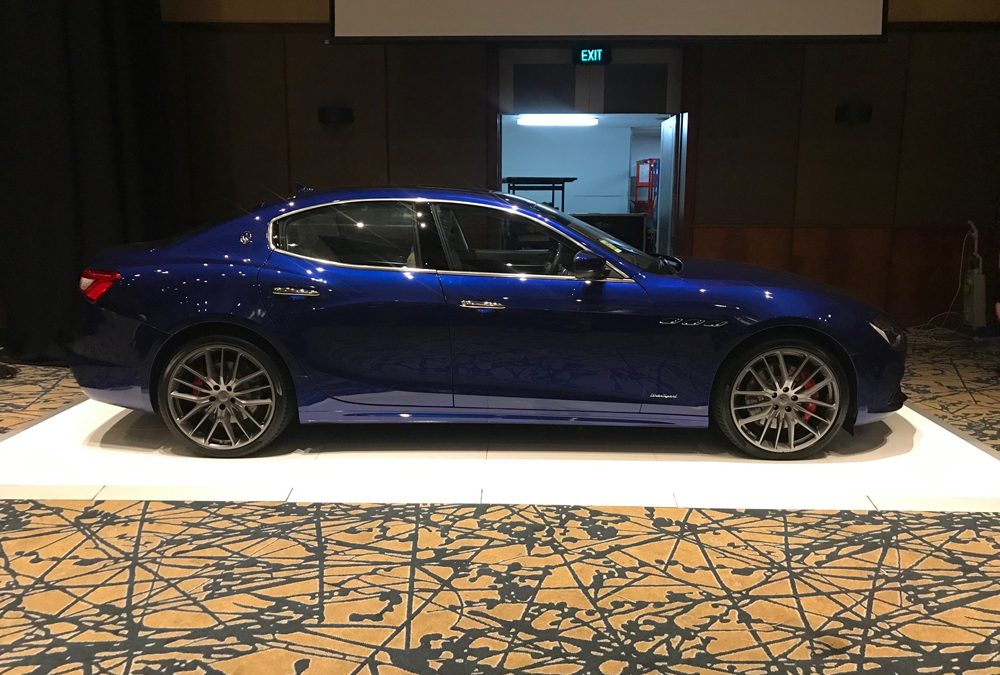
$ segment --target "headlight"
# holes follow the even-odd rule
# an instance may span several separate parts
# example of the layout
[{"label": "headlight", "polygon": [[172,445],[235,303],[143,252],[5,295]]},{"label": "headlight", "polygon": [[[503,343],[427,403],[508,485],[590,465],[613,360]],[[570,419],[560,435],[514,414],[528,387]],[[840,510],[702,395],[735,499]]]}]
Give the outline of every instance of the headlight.
[{"label": "headlight", "polygon": [[903,332],[889,321],[881,318],[876,318],[868,323],[876,333],[877,333],[892,347],[898,349],[904,344],[904,337]]}]

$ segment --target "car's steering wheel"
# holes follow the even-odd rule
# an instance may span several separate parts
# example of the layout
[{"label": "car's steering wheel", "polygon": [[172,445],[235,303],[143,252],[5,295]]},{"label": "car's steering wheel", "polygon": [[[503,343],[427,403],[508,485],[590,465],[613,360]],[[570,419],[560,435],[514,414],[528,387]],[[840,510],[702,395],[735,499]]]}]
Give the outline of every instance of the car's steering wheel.
[{"label": "car's steering wheel", "polygon": [[563,242],[559,242],[555,248],[553,257],[549,263],[545,266],[545,274],[552,276],[571,276],[573,272],[571,268],[573,257],[575,253],[572,247]]}]

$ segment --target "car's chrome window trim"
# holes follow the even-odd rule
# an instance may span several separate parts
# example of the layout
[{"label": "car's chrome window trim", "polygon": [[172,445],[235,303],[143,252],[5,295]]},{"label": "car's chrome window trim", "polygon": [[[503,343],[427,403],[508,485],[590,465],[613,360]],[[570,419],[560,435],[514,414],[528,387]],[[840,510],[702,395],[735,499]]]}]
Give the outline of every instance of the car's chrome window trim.
[{"label": "car's chrome window trim", "polygon": [[[433,273],[443,275],[478,276],[506,278],[522,278],[582,281],[574,276],[545,275],[522,273],[497,273],[370,265],[360,265],[327,260],[294,253],[273,246],[272,236],[274,225],[280,220],[304,212],[320,208],[345,204],[375,202],[428,203],[454,204],[491,209],[523,217],[544,227],[562,237],[567,238],[566,234],[544,221],[515,207],[505,208],[497,205],[452,199],[417,197],[378,197],[336,200],[308,206],[282,213],[269,221],[266,234],[267,246],[272,252],[333,266],[346,268],[397,271],[402,272]],[[597,281],[612,283],[637,283],[632,278],[611,261],[602,253],[585,246],[580,247],[587,251],[606,259],[608,266],[623,278],[608,278]]]},{"label": "car's chrome window trim", "polygon": [[428,273],[435,274],[439,272],[435,269],[431,269],[402,266],[398,267],[354,264],[332,261],[324,259],[307,256],[270,247],[273,252],[320,264],[320,265],[353,269],[359,269],[413,273]]},{"label": "car's chrome window trim", "polygon": [[522,273],[493,273],[462,271],[440,270],[436,272],[440,275],[473,276],[480,276],[502,278],[541,279],[554,280],[562,280],[589,283],[592,281],[599,282],[618,283],[627,282],[636,283],[628,277],[622,278],[610,278],[595,280],[585,280],[574,276],[558,275],[546,275]]}]

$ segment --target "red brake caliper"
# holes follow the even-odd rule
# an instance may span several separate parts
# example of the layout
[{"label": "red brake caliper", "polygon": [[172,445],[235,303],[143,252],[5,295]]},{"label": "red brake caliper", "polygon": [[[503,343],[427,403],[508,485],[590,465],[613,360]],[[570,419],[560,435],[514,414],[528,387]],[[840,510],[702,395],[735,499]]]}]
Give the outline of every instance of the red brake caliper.
[{"label": "red brake caliper", "polygon": [[[197,396],[202,394],[206,387],[204,387],[204,381],[200,378],[196,377],[192,384],[192,394]],[[201,391],[195,388],[201,388]]]},{"label": "red brake caliper", "polygon": [[[816,403],[807,403],[801,404],[808,412],[803,415],[803,421],[808,421],[816,411],[818,407]],[[809,376],[809,379],[800,385],[803,389],[807,390],[815,385],[815,380],[813,376]]]}]

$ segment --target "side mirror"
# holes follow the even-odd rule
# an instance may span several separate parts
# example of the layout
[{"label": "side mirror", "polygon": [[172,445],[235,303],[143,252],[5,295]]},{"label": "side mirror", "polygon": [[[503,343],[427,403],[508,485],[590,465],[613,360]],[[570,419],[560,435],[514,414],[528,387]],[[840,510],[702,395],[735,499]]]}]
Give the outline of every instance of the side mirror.
[{"label": "side mirror", "polygon": [[602,280],[607,278],[609,274],[606,260],[602,257],[588,251],[579,251],[574,258],[574,274],[576,278],[584,280]]}]

